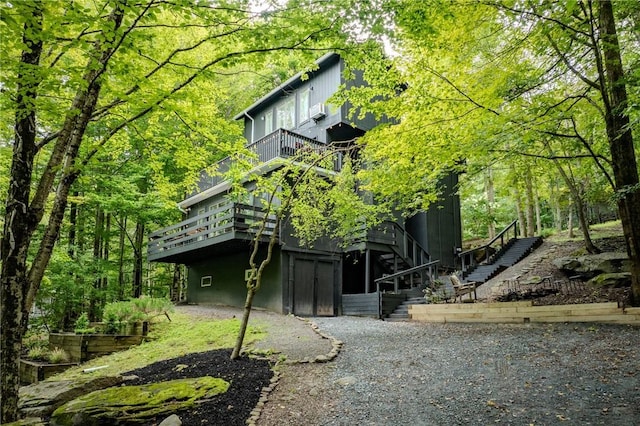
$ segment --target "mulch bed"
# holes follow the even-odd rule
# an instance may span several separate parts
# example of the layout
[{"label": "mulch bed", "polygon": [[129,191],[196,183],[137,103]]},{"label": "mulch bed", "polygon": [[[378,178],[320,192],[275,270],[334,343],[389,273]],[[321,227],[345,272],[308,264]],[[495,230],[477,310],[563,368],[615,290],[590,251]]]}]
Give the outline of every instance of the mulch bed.
[{"label": "mulch bed", "polygon": [[[230,360],[231,350],[226,349],[190,354],[184,356],[155,363],[140,369],[129,371],[123,375],[134,375],[139,378],[127,382],[128,385],[139,385],[177,379],[207,376],[218,377],[232,383],[227,392],[200,404],[195,408],[176,412],[184,425],[244,425],[251,412],[256,406],[263,387],[268,386],[273,374],[270,363],[266,361],[243,356],[235,360]],[[159,424],[166,415],[149,424]]]}]

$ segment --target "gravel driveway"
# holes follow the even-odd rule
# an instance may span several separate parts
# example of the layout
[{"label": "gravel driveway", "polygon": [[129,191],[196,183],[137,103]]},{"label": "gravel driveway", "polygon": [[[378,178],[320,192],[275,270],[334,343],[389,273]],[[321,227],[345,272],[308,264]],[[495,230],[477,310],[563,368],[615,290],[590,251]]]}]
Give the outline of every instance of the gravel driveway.
[{"label": "gravel driveway", "polygon": [[311,319],[325,332],[344,342],[342,352],[333,362],[324,364],[307,364],[285,367],[280,384],[269,399],[257,425],[485,425],[497,423],[519,425],[541,424],[588,425],[640,425],[640,331],[638,327],[585,324],[443,324],[393,323],[363,318],[339,317]]}]

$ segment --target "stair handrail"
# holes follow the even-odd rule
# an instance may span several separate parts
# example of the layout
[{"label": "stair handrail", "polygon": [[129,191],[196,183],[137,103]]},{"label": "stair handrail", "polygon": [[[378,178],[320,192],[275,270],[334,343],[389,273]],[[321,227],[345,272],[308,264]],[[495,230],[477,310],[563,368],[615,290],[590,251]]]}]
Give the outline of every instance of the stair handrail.
[{"label": "stair handrail", "polygon": [[[427,262],[431,261],[431,256],[427,250],[414,238],[411,235],[405,228],[396,222],[391,222],[393,227],[400,230],[402,234],[402,245],[399,244],[400,242],[396,240],[396,246],[400,247],[404,253],[396,253],[408,259],[411,259],[414,265],[420,264],[426,260]],[[409,247],[412,247],[412,255],[408,257]],[[419,253],[420,259],[416,258]]]},{"label": "stair handrail", "polygon": [[380,291],[379,286],[382,282],[418,272],[425,269],[431,269],[432,266],[440,262],[440,260],[434,260],[421,265],[415,266],[411,268],[391,274],[386,274],[381,277],[374,280],[374,282],[376,285],[377,291]]},{"label": "stair handrail", "polygon": [[[497,241],[500,240],[500,250],[504,248],[505,244],[505,236],[512,228],[514,232],[514,238],[517,238],[517,230],[518,219],[515,219],[490,241],[482,246],[477,247],[458,253],[458,257],[461,261],[461,268],[463,274],[468,271],[468,269],[477,264],[473,255],[473,253],[481,250],[485,250],[485,257],[484,261],[488,263],[490,256],[488,248]],[[468,263],[464,260],[469,259]]]}]

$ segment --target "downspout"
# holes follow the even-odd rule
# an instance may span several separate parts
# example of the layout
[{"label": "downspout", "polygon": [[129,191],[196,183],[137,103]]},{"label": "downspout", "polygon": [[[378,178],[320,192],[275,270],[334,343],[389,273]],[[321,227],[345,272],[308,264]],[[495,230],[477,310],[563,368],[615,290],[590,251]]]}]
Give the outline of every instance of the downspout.
[{"label": "downspout", "polygon": [[250,143],[253,143],[254,141],[254,131],[255,123],[253,118],[246,112],[244,112],[244,114],[251,122],[251,138]]}]

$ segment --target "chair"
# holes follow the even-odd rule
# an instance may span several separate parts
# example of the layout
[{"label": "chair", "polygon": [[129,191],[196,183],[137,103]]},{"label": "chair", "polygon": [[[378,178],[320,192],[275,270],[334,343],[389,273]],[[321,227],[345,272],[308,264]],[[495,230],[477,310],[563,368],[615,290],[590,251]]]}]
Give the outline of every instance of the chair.
[{"label": "chair", "polygon": [[476,294],[477,282],[470,282],[462,283],[459,278],[456,274],[451,274],[450,278],[454,291],[454,301],[459,297],[462,303],[462,296],[469,293],[469,300],[477,300],[477,292]]}]

